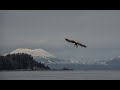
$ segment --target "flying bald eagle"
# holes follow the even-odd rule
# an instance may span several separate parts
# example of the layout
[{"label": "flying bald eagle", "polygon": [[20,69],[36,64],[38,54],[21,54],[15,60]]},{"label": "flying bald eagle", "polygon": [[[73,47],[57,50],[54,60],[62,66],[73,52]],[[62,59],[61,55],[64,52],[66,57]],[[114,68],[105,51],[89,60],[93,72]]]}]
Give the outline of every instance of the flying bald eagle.
[{"label": "flying bald eagle", "polygon": [[81,45],[79,46],[87,48],[87,46],[80,43],[73,40],[70,40],[65,38],[66,41],[72,43],[74,43],[74,47],[75,45],[77,49],[78,45]]}]

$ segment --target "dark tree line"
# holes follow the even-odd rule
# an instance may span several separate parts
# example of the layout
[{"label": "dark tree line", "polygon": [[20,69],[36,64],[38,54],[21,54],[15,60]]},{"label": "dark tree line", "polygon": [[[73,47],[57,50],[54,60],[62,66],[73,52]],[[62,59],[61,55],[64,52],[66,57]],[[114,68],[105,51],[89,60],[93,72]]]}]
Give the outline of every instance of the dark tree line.
[{"label": "dark tree line", "polygon": [[49,67],[44,65],[44,64],[36,62],[31,55],[26,54],[22,53],[18,53],[20,54],[9,54],[5,56],[1,56],[0,54],[0,70],[9,70],[24,69],[29,69],[33,70],[40,69],[51,69]]}]

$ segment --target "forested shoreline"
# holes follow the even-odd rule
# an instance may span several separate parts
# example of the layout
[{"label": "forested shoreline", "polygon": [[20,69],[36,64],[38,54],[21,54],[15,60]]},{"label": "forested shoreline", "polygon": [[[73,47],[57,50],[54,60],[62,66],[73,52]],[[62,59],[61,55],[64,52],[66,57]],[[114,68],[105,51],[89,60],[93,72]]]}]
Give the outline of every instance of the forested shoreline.
[{"label": "forested shoreline", "polygon": [[44,65],[43,63],[39,63],[35,61],[31,55],[26,54],[22,53],[17,53],[19,54],[9,54],[5,56],[0,55],[0,71],[5,70],[49,70],[50,68],[49,67]]}]

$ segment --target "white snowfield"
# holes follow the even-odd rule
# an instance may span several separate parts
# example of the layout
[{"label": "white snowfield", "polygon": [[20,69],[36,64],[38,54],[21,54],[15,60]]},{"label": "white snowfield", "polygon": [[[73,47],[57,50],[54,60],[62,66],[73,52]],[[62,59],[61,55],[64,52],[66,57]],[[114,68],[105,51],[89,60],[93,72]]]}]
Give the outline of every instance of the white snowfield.
[{"label": "white snowfield", "polygon": [[15,51],[10,52],[10,54],[23,53],[24,53],[34,56],[32,57],[37,57],[37,56],[45,58],[44,57],[56,58],[55,57],[55,56],[42,49],[36,49],[34,50],[21,48],[20,49],[16,49]]}]

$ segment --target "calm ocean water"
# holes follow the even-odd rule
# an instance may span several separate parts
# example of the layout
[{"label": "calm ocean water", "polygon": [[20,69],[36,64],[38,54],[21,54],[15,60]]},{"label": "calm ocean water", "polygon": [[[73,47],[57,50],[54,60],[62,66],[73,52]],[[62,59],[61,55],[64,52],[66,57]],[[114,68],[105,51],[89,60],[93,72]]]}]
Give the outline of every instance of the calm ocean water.
[{"label": "calm ocean water", "polygon": [[99,71],[4,71],[0,72],[0,80],[120,80],[120,71],[105,71],[101,70]]}]

